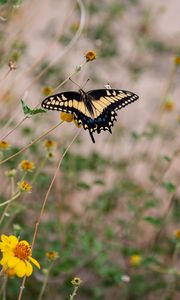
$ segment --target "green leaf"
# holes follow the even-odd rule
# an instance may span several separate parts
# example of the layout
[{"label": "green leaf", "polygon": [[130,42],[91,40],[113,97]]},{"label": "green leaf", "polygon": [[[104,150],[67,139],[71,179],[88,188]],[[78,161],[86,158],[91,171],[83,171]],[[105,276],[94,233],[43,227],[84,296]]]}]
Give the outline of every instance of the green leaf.
[{"label": "green leaf", "polygon": [[171,193],[175,192],[176,188],[174,184],[172,182],[166,181],[168,182],[163,182],[163,186],[165,187],[167,191]]},{"label": "green leaf", "polygon": [[0,5],[2,5],[6,3],[7,3],[8,0],[0,0]]},{"label": "green leaf", "polygon": [[160,218],[156,217],[146,216],[142,219],[145,219],[143,220],[153,225],[154,226],[159,228],[160,227],[162,222]]},{"label": "green leaf", "polygon": [[83,181],[81,181],[77,183],[77,186],[82,189],[87,190],[89,190],[91,187],[89,184]]},{"label": "green leaf", "polygon": [[46,112],[45,110],[40,108],[34,109],[32,109],[26,105],[24,101],[21,99],[21,102],[24,114],[27,115],[33,115],[41,113],[45,113]]}]

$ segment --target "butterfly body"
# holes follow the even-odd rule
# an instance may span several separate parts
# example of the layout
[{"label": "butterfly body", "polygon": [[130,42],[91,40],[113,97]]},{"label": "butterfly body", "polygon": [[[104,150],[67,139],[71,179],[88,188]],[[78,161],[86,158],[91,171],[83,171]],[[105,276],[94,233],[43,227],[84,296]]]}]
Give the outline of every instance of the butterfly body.
[{"label": "butterfly body", "polygon": [[61,93],[54,95],[50,96],[43,100],[42,107],[49,110],[54,110],[61,111],[72,114],[79,125],[82,125],[86,131],[88,128],[92,141],[95,143],[93,132],[99,133],[103,130],[107,130],[111,133],[111,128],[116,120],[117,115],[116,111],[135,101],[139,98],[136,94],[128,91],[112,89],[106,89],[92,90],[87,92],[87,93],[80,89],[79,92],[72,91]]}]

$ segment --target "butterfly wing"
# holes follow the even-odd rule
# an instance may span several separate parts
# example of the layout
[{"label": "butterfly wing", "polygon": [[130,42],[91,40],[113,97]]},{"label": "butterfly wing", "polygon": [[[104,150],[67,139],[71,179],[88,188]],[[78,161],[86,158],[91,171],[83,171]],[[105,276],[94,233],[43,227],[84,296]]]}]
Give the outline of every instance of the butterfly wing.
[{"label": "butterfly wing", "polygon": [[94,115],[95,117],[92,122],[94,126],[90,127],[91,132],[97,131],[98,134],[102,130],[108,130],[111,134],[111,128],[116,120],[117,115],[116,111],[137,100],[139,97],[135,94],[131,92],[122,90],[106,89],[101,89],[99,90],[93,90],[88,92],[87,95],[91,98],[91,102],[94,110]]},{"label": "butterfly wing", "polygon": [[70,92],[66,92],[53,95],[46,98],[42,101],[41,106],[46,109],[51,110],[63,111],[69,113],[73,114],[75,110],[75,108],[77,108],[82,101],[80,93],[72,91],[68,91]]},{"label": "butterfly wing", "polygon": [[[42,107],[46,109],[53,110],[62,111],[73,114],[79,125],[83,125],[84,129],[87,130],[88,128],[93,143],[95,143],[93,132],[97,131],[98,134],[102,130],[108,130],[111,134],[111,127],[112,127],[117,115],[116,110],[120,109],[129,104],[137,100],[138,96],[132,92],[120,90],[106,89],[101,89],[97,90],[92,90],[86,93],[86,100],[88,105],[84,104],[86,103],[83,99],[81,94],[73,91],[61,93],[45,98],[42,103]],[[88,106],[89,104],[93,111],[93,119]]]}]

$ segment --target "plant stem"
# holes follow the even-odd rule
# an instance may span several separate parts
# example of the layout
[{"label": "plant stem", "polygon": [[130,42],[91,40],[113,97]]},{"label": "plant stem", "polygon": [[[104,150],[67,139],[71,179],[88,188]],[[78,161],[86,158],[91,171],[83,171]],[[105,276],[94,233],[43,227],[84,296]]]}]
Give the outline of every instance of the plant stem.
[{"label": "plant stem", "polygon": [[56,125],[52,127],[52,128],[41,135],[26,146],[24,147],[20,150],[14,154],[7,158],[1,161],[0,160],[0,165],[4,163],[17,156],[26,150],[41,139],[47,135],[51,132],[53,131],[64,122],[62,121],[60,122]]},{"label": "plant stem", "polygon": [[[56,169],[53,177],[46,194],[42,205],[40,213],[38,219],[36,223],[33,237],[31,245],[32,252],[34,247],[34,246],[38,231],[41,219],[43,215],[44,211],[48,198],[49,195],[55,180],[59,171],[59,169],[63,160],[69,149],[72,145],[76,139],[79,135],[82,129],[79,131],[78,131],[66,149],[61,157],[60,157],[57,168]],[[21,285],[19,294],[18,299],[19,300],[21,300],[22,295],[26,279],[26,277],[24,277]]]},{"label": "plant stem", "polygon": [[69,300],[73,300],[77,294],[77,289],[78,291],[79,286],[75,286],[72,294],[70,294],[70,296]]},{"label": "plant stem", "polygon": [[48,281],[51,269],[52,269],[54,262],[54,260],[50,265],[48,269],[45,278],[44,276],[44,281],[39,295],[38,300],[42,300],[42,298],[44,294]]}]

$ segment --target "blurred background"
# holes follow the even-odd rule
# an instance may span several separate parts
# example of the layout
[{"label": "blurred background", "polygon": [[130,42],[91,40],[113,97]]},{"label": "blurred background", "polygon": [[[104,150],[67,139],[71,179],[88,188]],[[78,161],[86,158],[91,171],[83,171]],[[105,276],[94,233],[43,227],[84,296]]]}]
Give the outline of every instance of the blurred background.
[{"label": "blurred background", "polygon": [[[43,299],[68,299],[72,289],[71,279],[76,275],[83,281],[78,291],[77,299],[151,300],[157,299],[170,300],[180,298],[179,274],[180,220],[180,193],[179,184],[180,174],[179,163],[180,93],[180,1],[120,0],[95,1],[91,0],[38,0],[0,0],[0,139],[8,142],[7,150],[0,146],[2,158],[9,157],[60,121],[59,112],[48,112],[25,118],[20,99],[32,108],[40,104],[42,100],[66,80],[58,91],[78,90],[77,86],[67,79],[71,75],[73,80],[81,86],[89,79],[84,91],[102,88],[109,83],[112,88],[128,90],[139,95],[139,100],[118,112],[118,121],[114,123],[112,135],[107,132],[95,134],[96,144],[92,143],[87,131],[82,131],[65,157],[47,204],[34,251],[34,256],[39,258],[42,268],[41,272],[37,271],[28,279],[24,295],[26,299],[37,299],[45,277],[44,269],[48,269],[49,263],[46,258],[46,251],[57,251],[60,255],[53,265]],[[20,161],[27,159],[34,162],[36,167],[32,173],[26,174],[26,178],[32,185],[32,192],[22,197],[11,205],[1,227],[1,231],[7,233],[15,233],[31,241],[35,223],[48,187],[55,170],[59,156],[69,144],[78,130],[74,123],[64,122],[58,129],[20,155],[1,166],[1,202],[6,201],[11,191],[7,172],[15,168],[16,174],[14,179],[15,185],[22,177],[22,172],[19,168]],[[7,299],[13,299],[19,288],[19,279],[12,278],[7,291]],[[96,51],[97,58],[80,69],[85,60],[84,55],[90,50]],[[47,138],[54,143],[52,149],[46,147]]]}]

